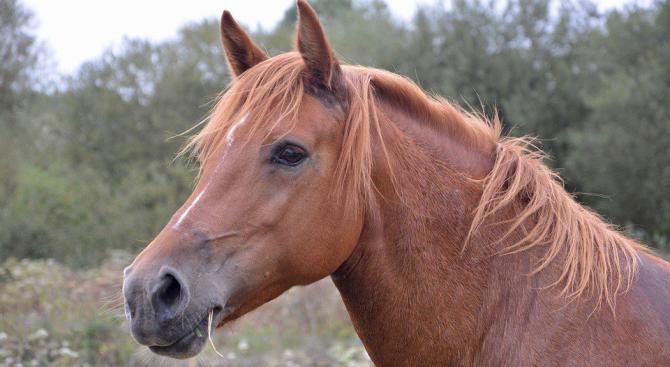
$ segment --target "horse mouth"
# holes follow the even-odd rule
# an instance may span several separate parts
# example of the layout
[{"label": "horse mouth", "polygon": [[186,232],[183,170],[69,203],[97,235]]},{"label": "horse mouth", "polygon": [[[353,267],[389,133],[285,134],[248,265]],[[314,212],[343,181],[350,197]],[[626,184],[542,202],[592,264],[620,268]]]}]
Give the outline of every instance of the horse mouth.
[{"label": "horse mouth", "polygon": [[[191,328],[188,332],[173,343],[169,345],[159,345],[149,346],[149,349],[156,354],[178,359],[183,359],[192,357],[196,355],[202,350],[208,339],[210,328],[215,329],[222,321],[225,316],[222,311],[222,307],[216,307],[209,310],[201,320]],[[209,324],[210,320],[211,313],[211,325]]]}]

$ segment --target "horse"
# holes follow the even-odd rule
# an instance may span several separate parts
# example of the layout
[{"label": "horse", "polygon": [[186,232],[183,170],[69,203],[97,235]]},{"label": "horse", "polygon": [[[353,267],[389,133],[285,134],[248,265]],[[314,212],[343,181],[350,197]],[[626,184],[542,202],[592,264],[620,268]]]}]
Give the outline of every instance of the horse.
[{"label": "horse", "polygon": [[340,64],[315,11],[303,0],[297,0],[296,51],[269,57],[224,10],[221,20],[221,39],[233,80],[214,107],[204,127],[183,148],[199,161],[200,173],[193,192],[156,237],[124,271],[123,295],[133,337],[160,355],[183,359],[198,354],[208,339],[206,333],[239,318],[291,288],[330,276],[342,297],[354,327],[373,362],[380,366],[565,366],[670,365],[670,266],[640,244],[630,239],[578,202],[564,189],[558,176],[544,164],[542,152],[527,138],[503,137],[499,118],[465,110],[445,100],[429,96],[408,79],[383,70]]}]

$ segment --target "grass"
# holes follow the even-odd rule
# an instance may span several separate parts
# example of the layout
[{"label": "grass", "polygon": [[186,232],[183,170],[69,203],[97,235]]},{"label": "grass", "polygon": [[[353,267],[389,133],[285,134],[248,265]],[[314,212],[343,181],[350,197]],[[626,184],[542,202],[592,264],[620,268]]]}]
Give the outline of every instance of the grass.
[{"label": "grass", "polygon": [[310,286],[295,288],[239,321],[212,336],[214,344],[223,357],[217,355],[210,345],[196,359],[179,362],[156,356],[132,340],[123,312],[120,292],[122,268],[130,261],[129,256],[117,253],[97,269],[73,270],[52,260],[24,260],[8,259],[0,267],[0,366],[260,366],[371,366],[369,359],[355,334],[335,288],[327,279]]}]

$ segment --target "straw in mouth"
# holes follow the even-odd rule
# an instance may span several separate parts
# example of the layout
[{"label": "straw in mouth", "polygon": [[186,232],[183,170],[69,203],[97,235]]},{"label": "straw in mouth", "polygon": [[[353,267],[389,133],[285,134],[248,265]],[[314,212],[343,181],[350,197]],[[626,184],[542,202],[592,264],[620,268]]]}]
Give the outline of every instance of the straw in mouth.
[{"label": "straw in mouth", "polygon": [[[211,336],[212,325],[213,317],[213,310],[210,310],[208,318],[208,338],[212,348],[216,354],[222,358],[225,358],[216,348]],[[199,331],[200,332],[199,328],[196,328],[196,335]]]}]

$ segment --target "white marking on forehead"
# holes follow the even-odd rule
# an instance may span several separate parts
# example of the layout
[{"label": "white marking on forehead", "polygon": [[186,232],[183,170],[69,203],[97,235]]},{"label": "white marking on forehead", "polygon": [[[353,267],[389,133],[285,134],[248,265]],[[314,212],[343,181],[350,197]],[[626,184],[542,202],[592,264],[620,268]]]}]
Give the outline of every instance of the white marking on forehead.
[{"label": "white marking on forehead", "polygon": [[[173,226],[176,230],[182,223],[187,216],[200,200],[207,189],[212,179],[210,179],[202,190],[195,198],[185,211],[181,214],[177,221]],[[226,135],[226,140],[229,148],[231,146],[234,140],[234,133],[236,129],[240,126],[245,123],[249,115],[249,112],[247,112],[234,124],[230,128]],[[221,160],[221,164],[224,161],[229,151],[226,149]],[[215,172],[219,171],[220,165],[216,167]]]},{"label": "white marking on forehead", "polygon": [[249,115],[249,112],[246,112],[236,123],[231,126],[226,136],[226,139],[228,146],[232,145],[234,138],[234,133],[236,129],[240,126],[245,123]]},{"label": "white marking on forehead", "polygon": [[209,185],[209,183],[208,182],[203,189],[196,197],[184,212],[182,213],[173,227],[175,229],[179,227],[183,221],[188,215],[193,208],[199,201],[202,197],[206,190]]}]

